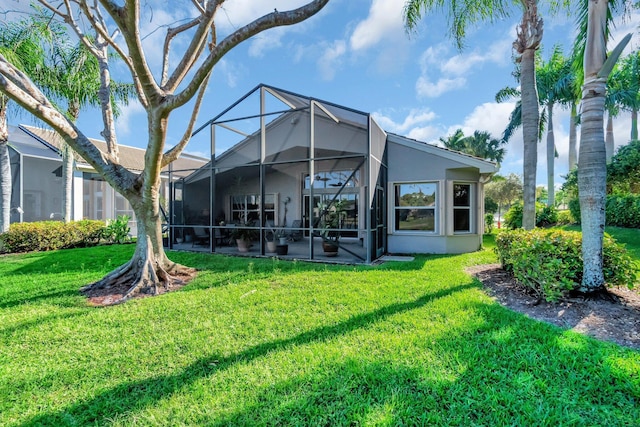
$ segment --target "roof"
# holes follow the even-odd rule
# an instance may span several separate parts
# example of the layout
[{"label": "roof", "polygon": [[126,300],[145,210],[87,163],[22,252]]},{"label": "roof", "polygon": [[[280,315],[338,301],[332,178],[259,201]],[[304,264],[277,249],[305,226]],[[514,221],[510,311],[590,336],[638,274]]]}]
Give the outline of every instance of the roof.
[{"label": "roof", "polygon": [[[10,130],[10,140],[13,144],[14,139],[25,140],[30,140],[30,146],[36,147],[38,144],[32,141],[38,141],[40,146],[53,153],[53,157],[48,158],[59,158],[64,141],[62,137],[55,131],[26,125],[20,125],[19,128],[11,127],[21,132],[12,133]],[[139,148],[123,145],[119,145],[119,158],[122,166],[132,171],[138,172],[144,170],[144,160],[145,150]],[[179,170],[198,169],[207,163],[208,159],[184,153],[172,164],[173,170]],[[105,141],[89,138],[90,141],[103,153],[107,151],[107,145]],[[74,152],[74,156],[77,162],[87,165],[86,161]],[[163,171],[168,171],[168,167],[164,167]],[[24,152],[17,148],[19,152]]]},{"label": "roof", "polygon": [[17,127],[9,125],[8,130],[10,135],[8,145],[21,154],[29,157],[46,159],[59,160],[60,156],[58,152],[47,145],[43,144],[21,129]]},{"label": "roof", "polygon": [[403,136],[391,133],[388,133],[388,141],[396,143],[425,152],[468,165],[470,167],[478,168],[480,173],[483,174],[489,173],[490,174],[498,172],[498,167],[496,163],[483,159],[464,153],[430,144]]}]

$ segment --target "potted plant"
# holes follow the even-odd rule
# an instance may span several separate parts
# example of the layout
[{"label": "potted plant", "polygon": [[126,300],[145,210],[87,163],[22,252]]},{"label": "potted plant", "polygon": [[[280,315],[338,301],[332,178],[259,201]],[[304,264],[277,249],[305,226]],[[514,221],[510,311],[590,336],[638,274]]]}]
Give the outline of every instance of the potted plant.
[{"label": "potted plant", "polygon": [[275,253],[276,251],[276,244],[277,246],[276,237],[276,231],[272,228],[268,229],[270,230],[265,231],[266,251],[266,252],[271,253]]},{"label": "potted plant", "polygon": [[234,227],[231,233],[231,238],[235,240],[238,247],[239,252],[248,252],[252,241],[258,238],[258,234],[256,230],[248,227],[253,227],[253,222],[248,222],[238,227]]},{"label": "potted plant", "polygon": [[322,244],[325,255],[329,257],[337,256],[338,252],[340,233],[339,229],[344,218],[345,210],[345,205],[349,202],[346,200],[338,200],[328,206],[322,203],[318,204],[321,219],[320,224],[320,234],[322,238]]}]

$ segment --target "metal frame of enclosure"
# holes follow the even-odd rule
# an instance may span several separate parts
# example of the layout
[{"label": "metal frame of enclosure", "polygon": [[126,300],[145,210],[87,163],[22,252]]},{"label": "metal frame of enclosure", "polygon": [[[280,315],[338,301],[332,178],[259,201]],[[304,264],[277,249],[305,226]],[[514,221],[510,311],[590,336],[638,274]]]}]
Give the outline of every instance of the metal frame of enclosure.
[{"label": "metal frame of enclosure", "polygon": [[[221,253],[238,254],[232,238],[239,230],[252,231],[254,244],[247,254],[257,256],[271,256],[267,242],[278,236],[285,238],[289,249],[284,258],[370,263],[385,253],[387,246],[387,212],[386,191],[387,177],[386,144],[387,136],[369,114],[328,102],[265,85],[259,85],[194,132],[194,136],[208,129],[210,134],[211,161],[202,168],[189,171],[170,170],[169,231],[168,247]],[[321,249],[325,228],[321,230],[320,217],[327,211],[339,205],[341,209],[337,228],[328,230],[339,237],[339,252],[337,258],[328,258]]]}]

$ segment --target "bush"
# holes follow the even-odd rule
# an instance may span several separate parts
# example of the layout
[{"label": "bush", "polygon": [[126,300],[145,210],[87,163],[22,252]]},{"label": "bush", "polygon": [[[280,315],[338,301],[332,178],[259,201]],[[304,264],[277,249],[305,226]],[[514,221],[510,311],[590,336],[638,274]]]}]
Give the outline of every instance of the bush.
[{"label": "bush", "polygon": [[[504,269],[511,272],[518,281],[532,290],[535,295],[548,301],[556,301],[570,291],[578,289],[581,283],[583,269],[581,247],[581,232],[539,229],[527,231],[519,229],[518,230],[500,232],[496,238],[496,252]],[[625,285],[632,288],[636,281],[636,266],[624,247],[615,242],[609,235],[605,234],[603,253],[604,261],[603,271],[607,286]]]},{"label": "bush", "polygon": [[[558,218],[558,210],[554,207],[549,207],[541,203],[536,202],[536,227],[545,227],[557,224]],[[504,225],[509,229],[514,229],[521,228],[522,226],[523,206],[521,202],[515,202],[505,215]]]},{"label": "bush", "polygon": [[484,217],[485,221],[485,234],[489,234],[493,231],[494,223],[494,215],[491,213],[486,213]]},{"label": "bush", "polygon": [[102,237],[108,242],[113,243],[117,243],[121,244],[129,240],[131,238],[129,236],[130,228],[128,224],[130,217],[126,215],[120,215],[114,220],[109,220],[106,227],[104,229]]},{"label": "bush", "polygon": [[56,221],[49,221],[11,224],[9,231],[0,235],[0,245],[4,252],[12,252],[43,251],[67,248],[91,246],[98,244],[105,227],[103,221],[91,220],[84,220],[67,223]]},{"label": "bush", "polygon": [[557,212],[557,225],[568,225],[576,223],[576,222],[571,213],[569,210],[563,210]]},{"label": "bush", "polygon": [[[640,195],[628,194],[624,195],[608,195],[606,199],[606,225],[630,228],[640,228]],[[573,198],[569,203],[569,209],[576,223],[581,223],[579,198]]]}]

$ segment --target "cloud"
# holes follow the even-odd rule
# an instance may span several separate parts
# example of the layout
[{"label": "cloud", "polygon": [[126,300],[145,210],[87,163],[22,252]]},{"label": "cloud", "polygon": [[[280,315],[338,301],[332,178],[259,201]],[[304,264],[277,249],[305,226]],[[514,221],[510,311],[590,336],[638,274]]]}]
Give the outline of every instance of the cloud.
[{"label": "cloud", "polygon": [[487,48],[483,50],[477,49],[469,53],[462,53],[451,56],[449,55],[450,49],[447,45],[443,43],[427,48],[420,57],[419,62],[421,73],[416,82],[415,86],[418,97],[436,98],[448,92],[466,87],[468,76],[481,68],[484,64],[489,63],[504,65],[510,63],[511,40],[505,37],[493,43]]},{"label": "cloud", "polygon": [[324,80],[332,80],[340,66],[342,57],[344,56],[347,50],[346,42],[343,40],[337,40],[332,43],[324,47],[324,51],[317,62],[321,75]]},{"label": "cloud", "polygon": [[[145,110],[136,98],[135,99],[130,101],[128,105],[125,106],[121,106],[121,113],[116,120],[115,124],[116,130],[116,134],[119,136],[127,136],[138,131],[140,122],[140,117],[145,114]],[[144,129],[146,133],[146,118],[143,120],[144,124]]]},{"label": "cloud", "polygon": [[402,14],[404,2],[393,0],[373,0],[370,8],[368,17],[357,25],[351,36],[349,41],[350,47],[353,51],[357,51],[370,48],[384,40],[388,40],[389,36],[396,38],[404,36]]},{"label": "cloud", "polygon": [[277,27],[263,32],[251,38],[250,46],[248,52],[250,57],[262,58],[267,51],[276,49],[282,47],[282,43],[281,41],[286,32],[286,27]]},{"label": "cloud", "polygon": [[414,131],[419,125],[433,121],[437,117],[436,114],[428,109],[411,109],[405,118],[401,122],[397,122],[385,114],[379,112],[371,113],[375,120],[380,124],[383,129],[391,132],[405,135],[409,132]]}]

